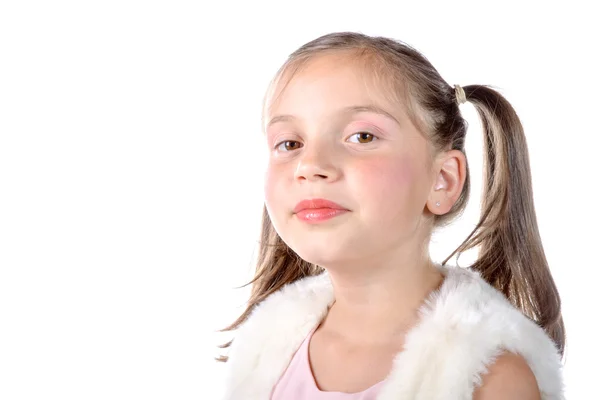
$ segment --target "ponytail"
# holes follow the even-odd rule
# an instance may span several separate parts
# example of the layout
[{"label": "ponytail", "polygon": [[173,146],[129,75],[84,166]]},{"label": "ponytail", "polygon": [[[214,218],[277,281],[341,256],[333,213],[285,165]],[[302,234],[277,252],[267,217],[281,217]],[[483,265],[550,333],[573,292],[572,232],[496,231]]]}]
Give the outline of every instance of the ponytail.
[{"label": "ponytail", "polygon": [[479,246],[479,255],[476,262],[469,267],[479,272],[483,278],[507,297],[511,303],[545,330],[555,344],[561,355],[564,355],[565,339],[565,330],[561,312],[561,300],[547,262],[538,228],[534,204],[528,150],[522,125],[514,109],[502,95],[487,86],[471,85],[463,88],[467,99],[473,104],[481,117],[484,134],[484,173],[480,221],[468,237],[442,264],[446,263],[454,254]]}]

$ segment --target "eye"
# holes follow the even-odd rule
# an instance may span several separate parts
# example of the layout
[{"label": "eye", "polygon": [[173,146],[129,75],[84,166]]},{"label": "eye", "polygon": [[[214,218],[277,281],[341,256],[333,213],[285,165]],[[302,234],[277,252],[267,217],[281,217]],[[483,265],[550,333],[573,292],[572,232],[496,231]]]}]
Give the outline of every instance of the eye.
[{"label": "eye", "polygon": [[378,138],[374,135],[368,132],[358,132],[350,136],[353,137],[358,137],[358,142],[353,142],[356,143],[369,143],[377,139]]},{"label": "eye", "polygon": [[[301,147],[299,142],[291,140],[286,140],[288,141],[283,141],[277,144],[275,147],[276,150],[285,151],[291,151]],[[286,150],[282,150],[281,148],[282,144],[285,149]]]}]

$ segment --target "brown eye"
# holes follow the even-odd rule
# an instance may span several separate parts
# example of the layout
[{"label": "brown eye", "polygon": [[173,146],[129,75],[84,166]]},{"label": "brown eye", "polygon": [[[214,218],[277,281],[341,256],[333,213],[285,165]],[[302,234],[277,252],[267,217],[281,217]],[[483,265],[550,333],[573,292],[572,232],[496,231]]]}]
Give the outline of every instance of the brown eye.
[{"label": "brown eye", "polygon": [[285,149],[284,151],[291,151],[296,149],[300,147],[300,143],[296,141],[282,141],[284,142],[280,142],[276,147],[276,149],[282,150],[281,149],[282,144]]},{"label": "brown eye", "polygon": [[375,140],[376,136],[368,132],[358,132],[354,134],[350,137],[357,137],[359,141],[354,143],[369,143]]}]

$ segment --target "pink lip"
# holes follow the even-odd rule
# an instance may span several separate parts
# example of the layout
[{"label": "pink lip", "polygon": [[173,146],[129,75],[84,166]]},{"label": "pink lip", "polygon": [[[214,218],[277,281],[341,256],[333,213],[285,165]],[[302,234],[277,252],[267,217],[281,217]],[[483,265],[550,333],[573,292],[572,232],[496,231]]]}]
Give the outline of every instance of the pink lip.
[{"label": "pink lip", "polygon": [[310,223],[318,223],[335,217],[345,213],[349,210],[334,209],[328,208],[322,208],[320,209],[308,209],[302,210],[295,214],[299,219],[305,222]]},{"label": "pink lip", "polygon": [[294,213],[298,213],[300,211],[307,209],[321,209],[325,208],[341,210],[348,210],[340,205],[331,201],[324,199],[317,198],[315,199],[306,199],[299,202],[295,207],[293,211]]},{"label": "pink lip", "polygon": [[298,203],[294,209],[294,214],[300,219],[309,223],[316,223],[330,219],[334,217],[348,212],[349,210],[338,204],[325,199],[307,199]]}]

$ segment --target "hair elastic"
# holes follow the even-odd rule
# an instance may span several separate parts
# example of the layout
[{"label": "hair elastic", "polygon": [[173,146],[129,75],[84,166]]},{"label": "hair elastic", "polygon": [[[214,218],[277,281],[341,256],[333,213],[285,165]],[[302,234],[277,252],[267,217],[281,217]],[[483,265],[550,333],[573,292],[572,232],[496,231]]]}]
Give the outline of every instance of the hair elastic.
[{"label": "hair elastic", "polygon": [[462,104],[466,102],[467,101],[466,96],[466,95],[463,88],[460,85],[456,84],[454,85],[455,89],[455,93],[458,103],[458,104]]}]

